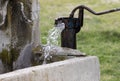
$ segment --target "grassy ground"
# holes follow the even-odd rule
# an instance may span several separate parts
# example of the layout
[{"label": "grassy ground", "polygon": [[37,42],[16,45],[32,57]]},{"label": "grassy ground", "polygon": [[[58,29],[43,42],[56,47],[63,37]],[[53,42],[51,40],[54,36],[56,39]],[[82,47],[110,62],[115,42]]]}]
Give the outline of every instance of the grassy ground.
[{"label": "grassy ground", "polygon": [[[120,81],[120,22],[120,12],[118,12],[106,15],[99,16],[95,16],[86,11],[85,12],[85,16],[84,25],[80,32],[77,35],[77,46],[80,51],[84,52],[88,55],[94,55],[99,57],[101,66],[100,65],[101,73],[101,81]],[[78,5],[82,5],[80,4],[86,5],[96,11],[101,11],[113,8],[120,7],[120,1],[118,0],[40,0],[41,11],[40,14],[40,22],[41,30],[42,42],[45,43],[46,41],[45,36],[46,38],[48,30],[54,27],[54,20],[56,17],[67,16],[68,16],[72,9]]]}]

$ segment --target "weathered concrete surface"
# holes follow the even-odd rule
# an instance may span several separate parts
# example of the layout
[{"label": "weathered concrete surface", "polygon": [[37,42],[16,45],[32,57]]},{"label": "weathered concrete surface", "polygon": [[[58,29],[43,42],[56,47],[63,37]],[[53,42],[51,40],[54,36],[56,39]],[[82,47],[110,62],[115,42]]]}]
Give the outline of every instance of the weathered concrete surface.
[{"label": "weathered concrete surface", "polygon": [[[0,67],[0,74],[3,73],[9,72],[13,70],[15,68],[19,69],[15,66],[20,65],[19,63],[19,59],[24,61],[24,65],[27,64],[26,66],[23,66],[26,67],[32,63],[28,64],[26,63],[30,63],[28,61],[29,59],[31,62],[31,57],[27,59],[28,53],[33,54],[29,52],[31,52],[32,48],[37,47],[35,46],[40,45],[40,39],[39,22],[39,15],[40,9],[38,0],[0,0]],[[32,46],[33,47],[29,50],[27,50],[27,53],[25,50],[28,44]],[[23,68],[22,66],[18,66],[21,68]],[[21,57],[22,55],[22,59]],[[4,72],[3,70],[4,68]]]},{"label": "weathered concrete surface", "polygon": [[63,61],[57,62],[50,64],[38,66],[33,67],[20,70],[15,71],[10,73],[0,75],[0,81],[100,81],[100,77],[99,62],[97,57],[93,56],[87,56],[89,57],[85,57],[75,58]]}]

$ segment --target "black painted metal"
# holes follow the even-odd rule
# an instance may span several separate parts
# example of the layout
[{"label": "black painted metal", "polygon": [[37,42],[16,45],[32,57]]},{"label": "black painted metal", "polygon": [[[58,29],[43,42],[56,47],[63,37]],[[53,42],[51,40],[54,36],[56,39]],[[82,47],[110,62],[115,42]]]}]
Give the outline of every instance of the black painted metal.
[{"label": "black painted metal", "polygon": [[[84,9],[90,12],[95,15],[102,15],[118,11],[120,11],[120,8],[117,8],[101,12],[97,13],[91,9],[83,5],[81,5],[73,9],[69,17],[65,17],[59,18],[55,20],[55,24],[59,24],[57,23],[61,22],[65,23],[65,28],[62,33],[61,36],[61,45],[62,47],[66,47],[76,49],[76,33],[78,33],[81,29],[82,25],[83,27],[84,13]],[[79,18],[74,18],[74,15],[77,10],[79,10],[78,17]]]}]

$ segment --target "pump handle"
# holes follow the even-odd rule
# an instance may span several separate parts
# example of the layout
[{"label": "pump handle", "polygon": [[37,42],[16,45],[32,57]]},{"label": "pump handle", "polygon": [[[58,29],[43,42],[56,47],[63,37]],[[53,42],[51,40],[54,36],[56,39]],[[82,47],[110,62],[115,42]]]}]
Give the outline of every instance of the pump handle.
[{"label": "pump handle", "polygon": [[79,5],[81,6],[78,6],[72,10],[71,15],[70,13],[70,17],[73,17],[75,12],[76,12],[77,9],[85,9],[92,13],[92,14],[97,15],[102,15],[114,12],[120,11],[120,8],[116,8],[109,10],[108,10],[101,12],[96,12],[84,5]]}]

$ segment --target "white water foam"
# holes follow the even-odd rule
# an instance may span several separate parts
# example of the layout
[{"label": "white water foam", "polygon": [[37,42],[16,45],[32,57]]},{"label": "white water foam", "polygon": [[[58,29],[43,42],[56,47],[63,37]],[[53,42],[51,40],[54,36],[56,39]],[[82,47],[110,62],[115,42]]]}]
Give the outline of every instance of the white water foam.
[{"label": "white water foam", "polygon": [[57,27],[55,27],[48,32],[48,34],[47,43],[43,49],[44,49],[44,60],[43,64],[46,64],[46,61],[50,59],[51,58],[52,58],[49,53],[50,51],[53,47],[53,45],[58,45],[58,38],[60,37],[61,33],[65,27],[65,24],[63,23],[59,23],[55,26]]}]

